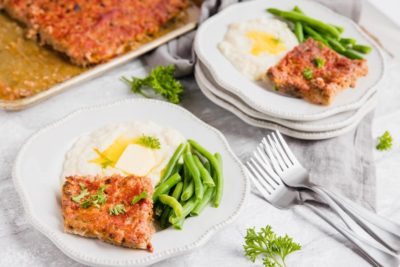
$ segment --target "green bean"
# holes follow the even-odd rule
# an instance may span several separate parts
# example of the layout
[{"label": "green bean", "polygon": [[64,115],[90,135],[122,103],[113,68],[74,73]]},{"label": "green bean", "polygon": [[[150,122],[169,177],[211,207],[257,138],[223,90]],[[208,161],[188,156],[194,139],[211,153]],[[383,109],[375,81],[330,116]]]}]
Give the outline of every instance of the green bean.
[{"label": "green bean", "polygon": [[160,179],[159,184],[163,183],[166,179],[174,173],[173,171],[183,152],[186,147],[186,143],[181,143],[175,151],[173,155],[169,161]]},{"label": "green bean", "polygon": [[197,199],[201,199],[203,197],[204,191],[203,185],[201,181],[200,172],[194,160],[194,158],[190,150],[189,146],[188,146],[184,153],[183,158],[184,156],[184,163],[189,171],[193,180],[194,184],[194,189],[195,195]]},{"label": "green bean", "polygon": [[[168,220],[170,215],[171,215],[172,210],[171,208],[167,206],[164,210],[160,218],[160,225],[162,229],[164,229],[168,226],[169,222]],[[183,186],[183,182],[179,182],[175,187],[171,196],[178,200],[182,192]]]},{"label": "green bean", "polygon": [[267,11],[272,14],[294,22],[301,22],[306,24],[324,34],[330,35],[331,36],[335,38],[339,38],[340,36],[340,32],[334,27],[321,21],[312,18],[300,13],[291,11],[283,11],[278,9],[272,8],[267,9]]},{"label": "green bean", "polygon": [[362,59],[364,58],[355,51],[351,49],[346,49],[345,51],[341,53],[343,55],[347,57],[347,58],[354,59]]},{"label": "green bean", "polygon": [[332,48],[333,49],[339,53],[341,53],[345,51],[346,49],[340,42],[328,36],[324,37],[328,40],[328,42]]},{"label": "green bean", "polygon": [[214,155],[218,162],[216,172],[220,174],[216,175],[217,180],[216,193],[214,199],[214,207],[218,207],[220,203],[222,197],[224,182],[223,173],[222,175],[223,163],[222,158],[220,154],[219,153],[215,153],[215,155]]},{"label": "green bean", "polygon": [[300,22],[296,22],[294,28],[294,32],[300,44],[301,43],[305,40],[304,39],[303,27],[302,24]]},{"label": "green bean", "polygon": [[331,25],[331,26],[335,27],[340,34],[342,34],[343,33],[345,29],[341,26],[335,25]]},{"label": "green bean", "polygon": [[192,197],[194,193],[194,184],[193,180],[190,180],[189,184],[188,185],[184,190],[181,196],[181,200],[184,201],[186,201]]},{"label": "green bean", "polygon": [[363,54],[367,54],[371,52],[372,48],[368,46],[364,45],[363,45],[356,44],[352,46],[352,49]]},{"label": "green bean", "polygon": [[293,9],[293,11],[298,12],[296,13],[304,14],[304,12],[300,9],[301,8],[296,5]]},{"label": "green bean", "polygon": [[183,216],[183,208],[182,206],[177,199],[171,196],[169,196],[165,194],[161,194],[159,197],[160,202],[172,208],[174,212],[175,215],[179,218]]},{"label": "green bean", "polygon": [[203,199],[200,200],[195,207],[191,212],[191,216],[195,216],[199,215],[211,200],[215,190],[214,189],[213,187],[208,187],[205,191]]},{"label": "green bean", "polygon": [[352,46],[356,44],[356,40],[352,38],[342,38],[338,41],[344,46]]},{"label": "green bean", "polygon": [[304,27],[304,31],[311,37],[316,40],[321,42],[327,45],[328,45],[328,41],[317,32],[313,29],[310,27],[306,25]]},{"label": "green bean", "polygon": [[203,184],[209,187],[215,187],[215,184],[210,174],[207,170],[203,165],[200,160],[197,156],[195,156],[193,157],[196,165],[199,170],[201,178],[202,178]]},{"label": "green bean", "polygon": [[[301,22],[295,22],[294,25],[294,32],[296,36],[297,40],[298,38],[299,43],[302,43],[304,41],[304,37],[303,26]],[[293,11],[297,12],[302,14],[303,13],[301,9],[297,6],[296,5],[293,9]]]},{"label": "green bean", "polygon": [[212,175],[211,166],[209,161],[207,160],[204,164],[204,166],[209,173],[211,175]]},{"label": "green bean", "polygon": [[153,203],[155,203],[158,199],[161,194],[165,194],[174,186],[182,180],[180,175],[178,174],[180,173],[176,173],[173,175],[165,181],[157,186],[153,194]]},{"label": "green bean", "polygon": [[210,163],[214,171],[215,183],[217,188],[216,191],[216,195],[214,199],[214,206],[217,207],[219,206],[220,200],[222,196],[223,186],[222,167],[221,167],[219,162],[214,155],[213,155],[203,147],[195,141],[191,139],[190,138],[189,142],[191,146],[205,157]]},{"label": "green bean", "polygon": [[169,222],[175,227],[173,228],[181,229],[183,224],[184,219],[185,219],[196,206],[199,201],[199,200],[195,198],[195,196],[190,199],[190,200],[186,202],[183,206],[182,216],[180,217],[175,214],[172,214],[169,218]]},{"label": "green bean", "polygon": [[167,228],[169,223],[168,219],[172,210],[171,208],[167,206],[163,211],[160,218],[160,227],[163,229]]}]

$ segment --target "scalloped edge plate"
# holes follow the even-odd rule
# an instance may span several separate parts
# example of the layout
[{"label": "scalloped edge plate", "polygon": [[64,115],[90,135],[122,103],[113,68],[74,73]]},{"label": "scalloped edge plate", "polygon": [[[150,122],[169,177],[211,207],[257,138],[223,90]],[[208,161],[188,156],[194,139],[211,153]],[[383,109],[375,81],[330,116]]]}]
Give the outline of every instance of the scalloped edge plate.
[{"label": "scalloped edge plate", "polygon": [[246,123],[252,126],[274,130],[277,130],[286,135],[294,138],[306,140],[320,140],[327,139],[339,136],[348,132],[355,128],[368,112],[369,112],[375,107],[377,100],[376,96],[371,97],[371,102],[366,103],[364,107],[364,115],[359,117],[354,123],[342,128],[334,130],[318,132],[310,132],[298,131],[281,125],[267,120],[262,120],[251,116],[243,112],[238,108],[232,105],[226,101],[213,94],[208,88],[211,84],[202,83],[205,81],[198,78],[198,73],[196,72],[195,74],[198,85],[200,89],[207,98],[215,104],[229,111],[235,115],[240,119]]},{"label": "scalloped edge plate", "polygon": [[[13,180],[29,220],[33,226],[51,240],[66,255],[81,263],[93,266],[146,266],[174,256],[188,252],[199,247],[207,242],[213,234],[236,219],[243,207],[249,192],[250,185],[244,167],[233,152],[224,136],[216,129],[208,125],[183,108],[163,101],[133,98],[114,103],[84,108],[77,111],[41,129],[26,141],[17,155],[13,170]],[[150,120],[165,126],[176,128],[186,137],[195,139],[211,150],[220,152],[224,161],[224,194],[219,208],[208,207],[200,216],[188,218],[185,222],[183,230],[179,231],[170,228],[165,230],[156,232],[152,239],[154,250],[153,254],[142,250],[133,250],[110,245],[94,239],[85,238],[63,232],[63,222],[60,204],[61,185],[59,179],[65,154],[77,138],[83,134],[93,131],[107,124],[133,121],[134,120]]]},{"label": "scalloped edge plate", "polygon": [[[199,27],[195,40],[194,49],[201,62],[206,66],[217,83],[225,89],[236,95],[249,105],[260,112],[271,116],[289,120],[304,121],[316,120],[328,117],[338,113],[359,108],[376,90],[384,74],[385,64],[380,48],[351,20],[334,12],[326,7],[318,3],[304,0],[290,1],[258,0],[254,0],[231,5],[206,21]],[[332,105],[326,106],[314,105],[303,100],[282,95],[274,91],[249,80],[237,70],[220,52],[217,47],[218,43],[222,40],[229,24],[254,18],[263,17],[273,17],[264,10],[269,7],[274,7],[286,10],[292,9],[295,5],[299,5],[306,13],[313,17],[322,19],[326,22],[343,26],[346,30],[343,36],[355,38],[361,43],[370,45],[374,50],[364,58],[368,59],[369,72],[368,76],[359,79],[356,88],[345,90],[338,95]]]},{"label": "scalloped edge plate", "polygon": [[374,93],[359,109],[340,113],[331,116],[320,120],[308,121],[293,121],[272,117],[254,110],[239,98],[225,90],[214,81],[208,71],[204,67],[199,60],[195,67],[196,78],[214,95],[235,107],[243,113],[253,118],[272,122],[297,131],[308,132],[319,132],[337,130],[355,123],[369,111],[370,104],[377,93]]}]

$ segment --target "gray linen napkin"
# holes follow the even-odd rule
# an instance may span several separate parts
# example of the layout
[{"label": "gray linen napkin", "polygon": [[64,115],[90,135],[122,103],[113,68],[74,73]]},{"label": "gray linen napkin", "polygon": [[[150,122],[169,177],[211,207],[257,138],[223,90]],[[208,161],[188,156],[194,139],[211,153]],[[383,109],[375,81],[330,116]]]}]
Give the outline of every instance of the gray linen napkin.
[{"label": "gray linen napkin", "polygon": [[[375,209],[375,168],[373,163],[371,125],[373,112],[364,118],[357,128],[339,137],[321,141],[311,141],[297,140],[293,138],[287,138],[290,146],[301,162],[311,173],[311,179],[314,183],[328,187],[371,209]],[[188,92],[184,96],[183,106],[207,122],[219,129],[225,134],[236,153],[242,160],[246,160],[257,144],[270,131],[247,125],[232,114],[214,105],[203,96],[194,80],[192,75],[183,79]],[[149,66],[175,64],[177,68],[177,76],[184,76],[192,73],[195,60],[192,48],[192,44],[195,32],[191,32],[160,47],[144,58]],[[360,0],[349,1],[345,0],[330,1],[326,0],[321,0],[323,4],[331,5],[334,9],[358,21],[360,11]],[[225,7],[237,2],[237,0],[205,0],[202,5],[200,23]]]}]

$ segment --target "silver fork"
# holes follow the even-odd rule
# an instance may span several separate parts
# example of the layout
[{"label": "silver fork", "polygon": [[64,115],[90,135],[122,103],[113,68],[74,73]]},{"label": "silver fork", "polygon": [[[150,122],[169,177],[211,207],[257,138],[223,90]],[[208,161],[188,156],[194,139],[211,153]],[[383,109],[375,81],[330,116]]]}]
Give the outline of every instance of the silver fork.
[{"label": "silver fork", "polygon": [[297,188],[309,189],[314,192],[339,215],[348,227],[356,233],[365,237],[369,235],[392,251],[398,254],[400,251],[400,225],[377,215],[366,209],[359,206],[342,196],[333,193],[310,182],[308,173],[302,165],[298,161],[279,132],[277,131],[264,138],[258,147],[255,156],[266,164],[271,163],[274,170],[286,185]]},{"label": "silver fork", "polygon": [[280,178],[271,170],[267,169],[261,164],[252,159],[247,164],[247,169],[250,175],[249,175],[253,183],[265,199],[274,206],[280,208],[289,208],[296,204],[304,205],[312,210],[313,212],[324,220],[350,241],[366,258],[373,266],[383,266],[387,267],[392,266],[398,266],[399,264],[398,258],[385,248],[378,243],[373,244],[361,237],[355,235],[351,231],[340,225],[334,223],[311,204],[307,202],[308,195],[307,195],[306,191],[296,190],[286,186]]}]

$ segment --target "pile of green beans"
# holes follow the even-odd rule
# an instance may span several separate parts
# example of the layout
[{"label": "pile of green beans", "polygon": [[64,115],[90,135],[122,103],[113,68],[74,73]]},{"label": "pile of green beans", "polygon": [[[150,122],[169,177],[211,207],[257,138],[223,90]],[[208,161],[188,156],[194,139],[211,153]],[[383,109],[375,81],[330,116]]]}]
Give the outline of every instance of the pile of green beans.
[{"label": "pile of green beans", "polygon": [[368,46],[357,44],[356,40],[351,38],[342,38],[341,35],[344,30],[343,26],[331,25],[307,16],[304,13],[298,6],[295,6],[292,11],[285,11],[274,8],[267,9],[268,12],[274,15],[289,21],[293,22],[293,30],[299,42],[303,42],[309,37],[321,42],[347,58],[354,59],[361,59],[363,58],[361,54],[367,54],[371,52],[372,48]]},{"label": "pile of green beans", "polygon": [[186,217],[191,216],[197,216],[211,203],[214,207],[218,207],[222,198],[223,188],[223,184],[222,159],[219,153],[213,154],[207,150],[194,140],[188,140],[188,142],[179,145],[164,170],[160,180],[153,193],[153,202],[155,209],[155,214],[160,223],[160,227],[164,229],[172,225],[176,229],[182,229]]}]

